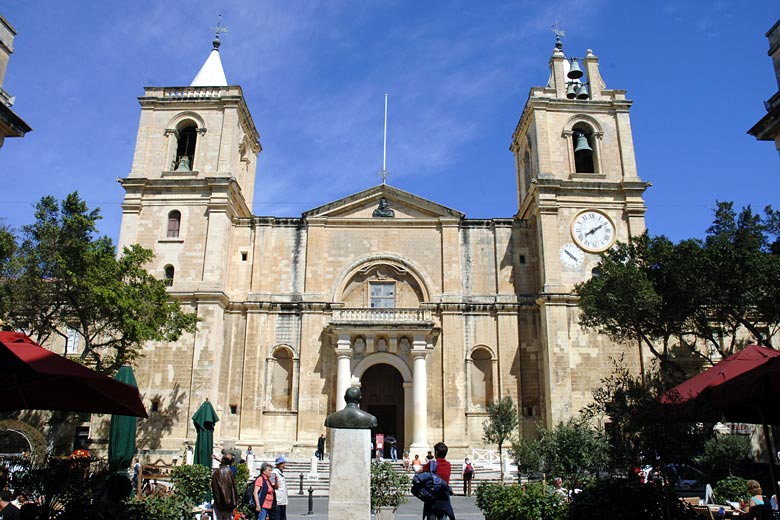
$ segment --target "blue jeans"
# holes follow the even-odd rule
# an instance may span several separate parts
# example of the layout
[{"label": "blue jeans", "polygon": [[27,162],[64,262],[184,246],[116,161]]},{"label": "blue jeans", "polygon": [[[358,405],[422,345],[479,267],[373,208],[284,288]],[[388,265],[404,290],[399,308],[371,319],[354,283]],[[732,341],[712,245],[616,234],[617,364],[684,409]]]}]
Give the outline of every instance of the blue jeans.
[{"label": "blue jeans", "polygon": [[267,517],[269,512],[267,509],[261,508],[260,512],[258,514],[257,520],[266,520]]},{"label": "blue jeans", "polygon": [[391,459],[393,462],[397,461],[397,448],[394,446],[390,448],[390,455]]}]

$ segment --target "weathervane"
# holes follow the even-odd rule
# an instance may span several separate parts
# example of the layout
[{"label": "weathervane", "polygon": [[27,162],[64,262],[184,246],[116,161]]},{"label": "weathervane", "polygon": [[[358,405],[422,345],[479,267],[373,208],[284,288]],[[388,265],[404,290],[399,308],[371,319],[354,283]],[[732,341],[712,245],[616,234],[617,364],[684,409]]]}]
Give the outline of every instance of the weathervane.
[{"label": "weathervane", "polygon": [[562,49],[563,44],[561,38],[565,36],[565,32],[561,29],[558,23],[557,18],[551,27],[551,31],[556,34],[556,43],[555,45],[557,49]]},{"label": "weathervane", "polygon": [[386,92],[385,95],[384,124],[383,154],[383,167],[379,174],[382,178],[382,185],[386,184],[387,177],[391,174],[386,168],[386,153],[387,145],[386,147],[387,137],[387,117],[388,95]]},{"label": "weathervane", "polygon": [[218,22],[216,27],[211,27],[209,28],[215,31],[215,38],[213,42],[214,48],[218,49],[220,45],[220,33],[228,33],[228,27],[221,27],[221,13],[218,16]]}]

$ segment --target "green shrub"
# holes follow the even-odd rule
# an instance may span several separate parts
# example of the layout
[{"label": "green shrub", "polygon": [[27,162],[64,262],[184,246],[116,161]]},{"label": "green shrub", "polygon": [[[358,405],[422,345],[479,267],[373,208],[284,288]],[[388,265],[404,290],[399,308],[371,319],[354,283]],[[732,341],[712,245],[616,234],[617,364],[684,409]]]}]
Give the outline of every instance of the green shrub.
[{"label": "green shrub", "polygon": [[747,491],[747,480],[741,477],[731,476],[717,482],[713,489],[717,503],[724,503],[724,501],[732,501],[737,502],[742,499],[747,501],[750,498]]},{"label": "green shrub", "polygon": [[708,476],[710,481],[718,481],[734,474],[736,468],[739,463],[750,455],[750,444],[749,437],[742,435],[717,435],[705,443],[703,453],[695,459],[696,463],[701,467]]},{"label": "green shrub", "polygon": [[[190,500],[177,494],[171,495],[153,496],[145,499],[145,509],[144,520],[190,520],[193,518],[192,511],[194,507],[194,503]],[[196,465],[207,470],[204,466]],[[184,467],[197,467],[195,466],[181,466]]]},{"label": "green shrub", "polygon": [[602,479],[591,482],[581,493],[575,494],[569,508],[569,520],[589,520],[601,518],[612,520],[655,520],[661,518],[672,520],[692,520],[696,518],[695,513],[684,505],[669,488],[641,484],[635,479]]},{"label": "green shrub", "polygon": [[210,492],[211,474],[211,469],[201,465],[198,464],[194,465],[188,465],[176,466],[173,471],[171,478],[175,486],[175,494],[183,498],[188,499],[191,503],[199,504],[207,500]]},{"label": "green shrub", "polygon": [[563,497],[556,493],[546,490],[541,483],[532,483],[521,487],[515,484],[511,485],[506,485],[495,483],[481,483],[476,489],[476,505],[483,513],[485,517],[491,520],[561,520],[566,518],[567,505]]},{"label": "green shrub", "polygon": [[391,507],[396,508],[400,505],[407,502],[405,494],[409,490],[410,480],[406,474],[396,471],[390,463],[386,462],[371,464],[371,509],[375,510],[381,507]]}]

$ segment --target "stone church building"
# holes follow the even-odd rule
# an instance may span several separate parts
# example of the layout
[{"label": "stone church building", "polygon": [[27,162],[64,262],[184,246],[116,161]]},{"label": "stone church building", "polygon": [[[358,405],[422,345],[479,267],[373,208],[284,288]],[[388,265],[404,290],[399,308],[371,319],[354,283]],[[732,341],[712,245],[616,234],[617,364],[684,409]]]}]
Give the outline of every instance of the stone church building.
[{"label": "stone church building", "polygon": [[559,41],[551,56],[548,84],[532,88],[509,145],[516,166],[517,214],[489,219],[471,219],[446,205],[448,201],[430,201],[384,183],[312,209],[295,218],[254,215],[251,209],[262,145],[241,87],[227,84],[216,39],[214,49],[190,87],[147,87],[142,97],[139,129],[131,172],[120,181],[125,191],[119,247],[139,243],[157,255],[149,269],[168,282],[171,295],[200,318],[197,332],[175,342],[149,344],[135,370],[152,426],[167,421],[158,454],[180,453],[185,442],[194,443],[193,413],[208,398],[220,417],[214,440],[224,446],[253,447],[256,454],[312,455],[326,416],[344,406],[343,394],[350,385],[362,387],[362,407],[379,418],[376,433],[397,435],[400,447],[422,454],[441,439],[457,454],[480,446],[488,402],[510,396],[521,411],[521,434],[534,437],[537,424],[552,426],[574,415],[591,400],[593,390],[611,370],[610,359],[623,355],[635,369],[642,363],[636,345],[621,345],[580,329],[574,285],[592,276],[600,252],[645,230],[643,193],[648,185],[637,175],[629,114],[631,104],[623,90],[607,89],[592,51],[576,62],[566,57]]}]

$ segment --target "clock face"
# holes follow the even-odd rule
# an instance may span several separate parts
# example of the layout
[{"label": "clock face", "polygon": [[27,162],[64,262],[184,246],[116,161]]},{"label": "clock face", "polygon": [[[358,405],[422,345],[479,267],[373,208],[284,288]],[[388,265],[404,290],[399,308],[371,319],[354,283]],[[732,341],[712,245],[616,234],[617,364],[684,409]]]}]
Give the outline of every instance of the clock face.
[{"label": "clock face", "polygon": [[609,248],[615,242],[615,229],[613,224],[607,215],[599,211],[593,210],[587,210],[578,214],[573,221],[571,227],[572,237],[579,246],[586,251],[594,253],[601,252]]},{"label": "clock face", "polygon": [[573,269],[578,267],[584,262],[584,252],[573,243],[566,243],[561,246],[559,254],[560,254],[560,261],[564,267]]}]

